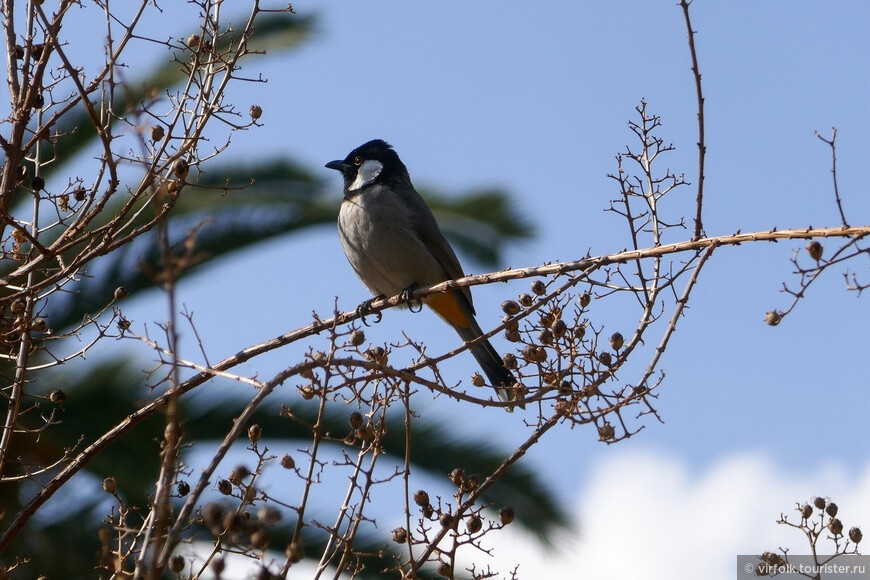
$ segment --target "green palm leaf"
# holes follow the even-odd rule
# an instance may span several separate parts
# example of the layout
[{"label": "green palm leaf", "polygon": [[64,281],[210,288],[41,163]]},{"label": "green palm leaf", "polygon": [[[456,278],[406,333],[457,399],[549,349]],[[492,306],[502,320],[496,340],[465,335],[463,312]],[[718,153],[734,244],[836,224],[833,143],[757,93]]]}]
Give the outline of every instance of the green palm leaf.
[{"label": "green palm leaf", "polygon": [[[266,52],[292,49],[306,40],[314,29],[315,17],[269,13],[258,16],[256,31],[248,46],[253,51]],[[59,119],[56,132],[65,136],[56,142],[55,157],[59,162],[45,166],[43,174],[46,178],[60,170],[93,143],[97,136],[96,130],[83,106]],[[186,79],[177,62],[167,58],[165,62],[148,72],[141,81],[126,83],[124,91],[118,91],[112,107],[114,111],[126,111],[132,107],[137,107],[153,93],[167,90]],[[236,33],[224,36],[223,41],[230,45],[235,45],[241,36],[242,25],[230,26]],[[191,30],[188,34],[200,34],[201,30]],[[178,54],[179,61],[186,59],[184,55]]]}]

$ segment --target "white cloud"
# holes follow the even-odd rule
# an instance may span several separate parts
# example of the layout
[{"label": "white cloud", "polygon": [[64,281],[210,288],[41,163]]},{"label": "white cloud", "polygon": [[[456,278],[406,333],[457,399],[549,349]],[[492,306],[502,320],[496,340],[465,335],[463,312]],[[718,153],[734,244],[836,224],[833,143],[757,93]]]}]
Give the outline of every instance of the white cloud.
[{"label": "white cloud", "polygon": [[810,501],[813,496],[824,493],[840,506],[840,516],[847,528],[864,525],[870,532],[870,462],[854,470],[836,465],[808,465],[786,470],[774,459],[754,452],[720,459],[698,473],[693,471],[684,460],[653,450],[616,451],[599,463],[570,510],[580,529],[576,537],[567,538],[558,553],[548,553],[519,531],[491,535],[496,557],[493,567],[504,574],[519,562],[519,578],[671,579],[676,578],[734,579],[737,553],[755,553],[787,546],[795,554],[808,553],[808,544],[800,532],[775,523],[781,513],[797,521],[796,502]]}]

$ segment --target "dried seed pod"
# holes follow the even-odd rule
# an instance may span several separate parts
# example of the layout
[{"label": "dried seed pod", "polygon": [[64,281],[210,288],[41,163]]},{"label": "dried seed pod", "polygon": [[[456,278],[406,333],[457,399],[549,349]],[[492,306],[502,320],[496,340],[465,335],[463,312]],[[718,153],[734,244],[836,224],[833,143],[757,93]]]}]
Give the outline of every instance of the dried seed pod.
[{"label": "dried seed pod", "polygon": [[229,512],[224,515],[222,523],[223,530],[230,533],[235,533],[239,531],[244,523],[249,517],[248,513],[244,511],[244,515],[233,512]]},{"label": "dried seed pod", "polygon": [[443,528],[449,528],[453,527],[455,521],[453,516],[448,513],[443,513],[439,518],[439,522]]},{"label": "dried seed pod", "polygon": [[170,558],[169,567],[172,572],[179,573],[183,571],[185,563],[184,557],[180,555],[175,555]]},{"label": "dried seed pod", "polygon": [[50,402],[54,404],[59,404],[65,401],[66,396],[64,391],[60,389],[55,389],[50,393],[49,398]]},{"label": "dried seed pod", "polygon": [[486,383],[484,378],[479,372],[475,372],[471,380],[472,384],[477,387],[483,387]]},{"label": "dried seed pod", "polygon": [[599,428],[599,439],[602,441],[607,441],[612,439],[615,435],[615,430],[613,426],[608,423],[606,423]]},{"label": "dried seed pod", "polygon": [[826,505],[825,511],[830,517],[834,517],[836,516],[838,512],[838,508],[837,504],[831,502]]},{"label": "dried seed pod", "polygon": [[806,249],[811,258],[817,261],[817,262],[821,260],[823,254],[823,250],[824,246],[820,242],[813,240],[807,245]]},{"label": "dried seed pod", "polygon": [[860,543],[863,538],[863,535],[861,531],[858,527],[852,527],[849,532],[849,539],[856,544]]},{"label": "dried seed pod", "polygon": [[21,299],[17,299],[13,301],[10,307],[12,314],[19,314],[23,313],[26,307],[25,301]]},{"label": "dried seed pod", "polygon": [[122,317],[118,320],[117,324],[118,328],[122,331],[128,330],[131,325],[131,322],[127,319]]},{"label": "dried seed pod", "polygon": [[367,359],[378,364],[382,365],[386,365],[388,362],[388,355],[384,348],[376,346],[369,349],[364,353]]},{"label": "dried seed pod", "polygon": [[399,544],[403,544],[407,542],[407,530],[401,527],[393,530],[392,533],[392,537],[393,541]]},{"label": "dried seed pod", "polygon": [[531,306],[534,302],[533,297],[528,294],[524,293],[519,297],[519,301],[522,306],[527,308]]},{"label": "dried seed pod", "polygon": [[539,325],[545,328],[549,328],[556,319],[556,317],[550,312],[541,312],[539,319]]},{"label": "dried seed pod", "polygon": [[479,532],[482,528],[482,522],[481,518],[475,515],[470,518],[466,523],[466,526],[469,533],[472,534]]},{"label": "dried seed pod", "polygon": [[217,502],[210,502],[201,509],[201,513],[204,523],[213,530],[220,526],[224,516],[223,508]]},{"label": "dried seed pod", "polygon": [[173,172],[179,179],[184,180],[188,176],[190,167],[189,163],[184,159],[182,158],[177,160],[173,166]]},{"label": "dried seed pod", "polygon": [[363,424],[363,416],[359,411],[355,411],[350,414],[349,419],[349,423],[352,428],[356,430],[360,428]]},{"label": "dried seed pod", "polygon": [[519,331],[515,330],[510,330],[505,332],[505,338],[510,342],[520,342],[521,338]]},{"label": "dried seed pod", "polygon": [[432,518],[434,514],[434,510],[432,506],[430,505],[424,505],[426,506],[421,506],[421,514],[422,514],[424,518],[428,519]]},{"label": "dried seed pod", "polygon": [[452,483],[461,489],[465,478],[465,471],[460,468],[455,468],[450,472],[449,477]]},{"label": "dried seed pod", "polygon": [[255,443],[259,441],[262,435],[262,428],[258,424],[254,424],[249,427],[248,432],[248,437],[251,442]]},{"label": "dried seed pod", "polygon": [[519,324],[517,320],[509,315],[505,315],[502,320],[504,324],[506,331],[517,331],[519,328]]},{"label": "dried seed pod", "polygon": [[574,328],[574,335],[578,340],[582,340],[585,337],[586,329],[585,325],[579,325]]},{"label": "dried seed pod", "polygon": [[612,363],[612,357],[609,352],[603,352],[598,355],[598,360],[604,365],[609,367]]},{"label": "dried seed pod", "polygon": [[32,321],[31,327],[31,331],[36,333],[40,333],[44,332],[47,328],[47,322],[42,318],[37,318]]},{"label": "dried seed pod", "polygon": [[760,557],[761,560],[773,567],[777,568],[785,565],[785,561],[779,554],[770,552],[764,552]]},{"label": "dried seed pod", "polygon": [[834,536],[838,536],[842,534],[843,528],[843,524],[838,518],[834,517],[830,521],[827,527],[834,535]]},{"label": "dried seed pod", "polygon": [[258,513],[257,516],[261,521],[272,524],[277,522],[282,519],[282,515],[279,509],[272,505],[268,505],[261,508]]},{"label": "dried seed pod", "polygon": [[241,464],[236,467],[230,474],[229,478],[231,482],[235,485],[239,485],[243,479],[251,475],[251,473],[245,465]]},{"label": "dried seed pod", "polygon": [[187,46],[192,49],[198,49],[201,43],[201,37],[196,34],[191,34],[186,41]]},{"label": "dried seed pod", "polygon": [[517,360],[515,355],[511,353],[508,353],[503,356],[503,363],[505,367],[510,370],[513,370],[517,368]]},{"label": "dried seed pod", "polygon": [[535,295],[540,296],[546,293],[546,285],[540,280],[534,280],[531,284],[531,290]]},{"label": "dried seed pod", "polygon": [[365,340],[365,335],[362,330],[356,329],[351,332],[350,337],[350,341],[351,345],[357,347],[363,344]]},{"label": "dried seed pod", "polygon": [[765,314],[764,320],[767,324],[771,326],[775,326],[779,324],[782,318],[782,314],[776,310],[772,310]]},{"label": "dried seed pod", "polygon": [[215,573],[216,577],[220,577],[225,568],[225,560],[221,557],[216,557],[211,564],[211,570]]},{"label": "dried seed pod", "polygon": [[567,325],[562,319],[558,319],[553,322],[551,329],[554,337],[561,338],[565,336],[567,332]]},{"label": "dried seed pod", "polygon": [[536,351],[536,347],[532,345],[528,345],[523,349],[522,354],[523,358],[528,362],[536,362],[537,356]]},{"label": "dried seed pod", "polygon": [[251,118],[255,121],[261,117],[263,112],[262,108],[258,105],[252,105],[250,108],[250,114]]},{"label": "dried seed pod", "polygon": [[825,499],[819,496],[814,498],[813,503],[816,508],[816,509],[821,510],[825,509],[826,503]]},{"label": "dried seed pod", "polygon": [[217,484],[218,490],[221,494],[226,495],[230,495],[232,492],[232,484],[226,479],[220,479]]},{"label": "dried seed pod", "polygon": [[150,138],[152,142],[157,142],[162,140],[165,135],[165,131],[163,125],[153,125],[150,130]]},{"label": "dried seed pod", "polygon": [[512,316],[518,314],[521,310],[520,305],[515,301],[511,300],[507,300],[501,303],[501,307],[502,311],[507,315]]},{"label": "dried seed pod", "polygon": [[79,187],[74,190],[73,195],[74,199],[79,202],[83,201],[86,197],[86,190],[83,188]]},{"label": "dried seed pod", "polygon": [[558,388],[559,394],[563,396],[570,396],[573,392],[573,386],[571,382],[567,379],[561,381]]},{"label": "dried seed pod", "polygon": [[128,295],[128,291],[125,286],[120,286],[115,289],[114,294],[114,299],[119,300],[124,298]]},{"label": "dried seed pod", "polygon": [[553,333],[549,329],[545,329],[540,331],[538,337],[539,342],[545,345],[552,345],[554,341]]},{"label": "dried seed pod", "polygon": [[590,304],[591,300],[591,296],[589,292],[585,292],[578,297],[579,304],[582,308],[586,308]]},{"label": "dried seed pod", "polygon": [[115,478],[111,476],[104,478],[102,483],[102,487],[107,493],[114,494],[117,490],[117,484]]},{"label": "dried seed pod", "polygon": [[448,578],[452,578],[451,568],[449,564],[443,562],[439,564],[437,570],[437,574],[443,577]]},{"label": "dried seed pod", "polygon": [[371,424],[367,424],[361,428],[357,430],[357,436],[364,442],[369,442],[373,440],[375,435],[375,432]]},{"label": "dried seed pod", "polygon": [[31,181],[31,187],[35,193],[36,192],[43,190],[45,186],[45,180],[40,176],[34,176]]},{"label": "dried seed pod", "polygon": [[537,346],[539,347],[535,347],[535,361],[540,363],[546,361],[548,357],[548,353],[546,349],[541,346]]},{"label": "dried seed pod", "polygon": [[468,475],[463,482],[463,491],[472,491],[476,490],[479,486],[479,480],[478,476],[474,475]]},{"label": "dried seed pod", "polygon": [[415,492],[413,497],[415,504],[421,507],[429,505],[430,501],[428,493],[424,490],[419,490]]},{"label": "dried seed pod", "polygon": [[188,483],[184,481],[179,481],[176,488],[179,497],[184,497],[190,493],[190,487]]},{"label": "dried seed pod", "polygon": [[624,343],[624,339],[622,335],[618,332],[617,332],[610,336],[609,342],[611,346],[615,351],[619,351],[622,347]]},{"label": "dried seed pod", "polygon": [[799,510],[803,519],[808,519],[812,516],[813,510],[812,506],[808,504],[804,504]]},{"label": "dried seed pod", "polygon": [[507,525],[513,522],[515,517],[514,509],[510,506],[504,506],[499,512],[499,519],[503,525]]},{"label": "dried seed pod", "polygon": [[289,454],[285,454],[282,458],[280,462],[283,468],[288,469],[295,469],[295,462],[293,458]]},{"label": "dried seed pod", "polygon": [[45,104],[44,97],[41,93],[37,93],[34,97],[33,103],[33,107],[36,109],[41,109],[43,108]]}]

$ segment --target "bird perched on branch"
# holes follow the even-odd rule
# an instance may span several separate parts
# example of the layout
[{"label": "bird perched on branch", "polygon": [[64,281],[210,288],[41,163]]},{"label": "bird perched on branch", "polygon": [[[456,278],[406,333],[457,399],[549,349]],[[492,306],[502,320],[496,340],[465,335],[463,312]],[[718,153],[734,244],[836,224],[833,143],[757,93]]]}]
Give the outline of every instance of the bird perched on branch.
[{"label": "bird perched on branch", "polygon": [[[361,280],[376,297],[360,306],[362,314],[374,299],[401,294],[410,306],[409,296],[416,288],[463,277],[463,270],[452,248],[441,232],[431,210],[415,189],[406,168],[393,148],[383,140],[372,140],[351,151],[345,159],[328,162],[325,167],[341,172],[344,178],[344,197],[339,213],[338,228],[342,245],[349,262]],[[470,349],[502,402],[514,400],[516,379],[487,339],[476,321],[470,288],[465,287],[428,296],[421,300],[454,329],[465,342],[475,341]]]}]

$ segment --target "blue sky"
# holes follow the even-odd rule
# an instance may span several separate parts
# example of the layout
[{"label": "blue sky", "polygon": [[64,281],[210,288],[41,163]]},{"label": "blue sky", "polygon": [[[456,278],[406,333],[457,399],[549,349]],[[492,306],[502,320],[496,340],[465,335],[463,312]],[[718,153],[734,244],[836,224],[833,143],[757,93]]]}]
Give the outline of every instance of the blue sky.
[{"label": "blue sky", "polygon": [[[626,229],[615,215],[603,212],[617,191],[605,174],[615,171],[614,156],[632,141],[626,124],[642,97],[662,120],[661,137],[677,146],[664,165],[695,182],[697,129],[694,89],[682,12],[674,1],[629,0],[608,2],[293,2],[297,12],[319,14],[316,36],[294,53],[265,57],[248,65],[270,79],[266,85],[248,85],[236,92],[241,108],[260,103],[265,127],[233,137],[233,156],[244,159],[289,155],[318,168],[371,138],[384,138],[396,147],[416,183],[454,192],[485,185],[504,186],[538,233],[535,239],[508,247],[502,267],[516,268],[615,252],[629,245]],[[868,302],[845,290],[841,270],[830,271],[777,329],[763,324],[764,312],[790,304],[781,283],[795,283],[790,258],[805,243],[786,242],[719,249],[707,267],[660,367],[667,373],[656,407],[666,424],[650,423],[638,436],[614,446],[602,445],[592,429],[562,429],[528,454],[580,522],[581,533],[553,564],[599,577],[674,577],[666,562],[694,546],[706,554],[695,563],[707,578],[733,578],[733,555],[785,545],[803,549],[797,534],[778,536],[777,516],[816,494],[834,495],[851,524],[870,526],[870,463],[866,447]],[[839,225],[831,184],[829,149],[812,135],[838,127],[839,184],[848,218],[854,225],[868,222],[865,168],[870,119],[867,109],[870,5],[864,2],[696,1],[691,10],[706,99],[708,157],[704,225],[709,236],[777,228]],[[210,267],[181,287],[181,299],[193,310],[212,360],[308,323],[312,311],[328,316],[335,301],[346,311],[368,296],[342,255],[335,228],[326,227],[281,239]],[[422,397],[417,404],[433,417],[453,417],[470,436],[515,446],[529,435],[521,417]],[[397,340],[403,330],[436,352],[455,347],[457,338],[433,315],[393,311],[366,333],[372,341]],[[496,324],[501,301],[527,290],[527,280],[473,290],[482,326]],[[592,306],[593,321],[625,335],[639,313],[603,301]],[[520,553],[528,577],[535,577],[535,554],[524,554],[519,535],[500,542],[494,565],[506,572]],[[145,322],[165,319],[164,302],[156,294],[128,305],[128,317]],[[298,350],[284,349],[242,369],[265,376],[292,361]],[[664,209],[672,216],[693,216],[694,189],[685,187]],[[636,381],[663,329],[659,330],[622,380]],[[476,368],[470,356],[444,367],[464,381]],[[649,557],[645,562],[612,564],[619,546]],[[257,299],[229,306],[225,298],[253,293]],[[866,259],[849,266],[870,281]],[[482,267],[464,258],[465,270],[479,274]],[[340,196],[339,177],[322,168]],[[645,547],[628,543],[636,529]],[[734,513],[728,502],[753,508]],[[669,241],[690,237],[673,230]],[[619,545],[620,530],[630,538]]]}]

